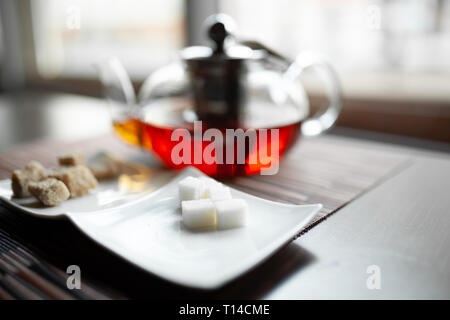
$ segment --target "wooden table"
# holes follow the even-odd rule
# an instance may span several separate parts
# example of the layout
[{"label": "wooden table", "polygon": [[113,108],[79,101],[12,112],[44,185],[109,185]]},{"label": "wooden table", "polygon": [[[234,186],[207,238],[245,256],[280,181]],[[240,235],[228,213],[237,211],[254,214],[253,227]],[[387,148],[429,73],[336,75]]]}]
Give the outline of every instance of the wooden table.
[{"label": "wooden table", "polygon": [[[0,238],[18,240],[17,246],[23,246],[63,279],[65,270],[70,263],[80,265],[83,271],[84,296],[69,296],[73,298],[188,297],[293,299],[330,298],[383,299],[388,298],[450,298],[450,157],[445,153],[329,134],[318,138],[302,140],[283,161],[279,175],[272,177],[243,177],[227,181],[232,186],[259,196],[284,202],[299,203],[323,202],[324,206],[319,220],[298,238],[255,269],[221,289],[209,293],[176,286],[139,270],[104,250],[85,237],[68,222],[42,220],[22,215],[0,206]],[[10,126],[34,119],[54,125],[53,132],[45,132],[45,126],[33,125],[31,129],[23,128],[22,140],[7,130],[14,138],[4,140],[3,150],[0,154],[0,178],[8,177],[10,169],[22,165],[33,156],[48,165],[54,164],[54,156],[63,149],[76,146],[90,153],[101,147],[116,152],[134,154],[136,150],[126,146],[107,133],[109,120],[102,101],[66,95],[34,94],[30,96],[13,96],[0,98],[0,113],[14,116],[2,120]],[[380,289],[368,289],[367,281],[375,267],[380,273]],[[65,127],[57,124],[69,112],[72,118],[81,120]],[[28,141],[30,136],[41,138],[16,146],[19,141]],[[0,126],[0,136],[6,136],[4,126]],[[448,149],[447,145],[432,145]],[[14,145],[7,142],[16,139]],[[96,130],[88,131],[90,125]]]}]

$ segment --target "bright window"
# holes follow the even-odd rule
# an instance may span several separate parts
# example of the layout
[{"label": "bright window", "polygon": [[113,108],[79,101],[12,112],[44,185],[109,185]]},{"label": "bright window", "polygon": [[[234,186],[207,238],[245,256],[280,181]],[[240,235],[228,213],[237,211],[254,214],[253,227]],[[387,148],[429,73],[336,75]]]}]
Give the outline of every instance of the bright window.
[{"label": "bright window", "polygon": [[46,78],[59,77],[91,77],[95,75],[94,63],[106,57],[114,55],[120,58],[134,78],[143,78],[154,68],[167,62],[171,58],[171,54],[185,45],[185,13],[183,0],[32,0],[32,9],[33,27],[36,51],[36,62],[39,75]]},{"label": "bright window", "polygon": [[450,23],[450,0],[262,0],[221,0],[220,9],[236,19],[240,35],[247,38],[255,38],[292,58],[301,50],[314,50],[325,54],[335,66],[343,80],[344,90],[347,94],[378,97],[413,96],[425,95],[438,99],[450,100]]}]

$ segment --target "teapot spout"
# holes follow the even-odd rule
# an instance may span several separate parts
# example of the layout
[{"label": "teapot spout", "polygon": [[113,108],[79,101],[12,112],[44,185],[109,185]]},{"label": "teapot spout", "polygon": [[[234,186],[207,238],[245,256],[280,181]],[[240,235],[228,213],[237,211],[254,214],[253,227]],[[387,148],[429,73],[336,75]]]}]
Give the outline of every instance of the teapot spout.
[{"label": "teapot spout", "polygon": [[133,145],[142,146],[140,124],[138,117],[138,108],[136,102],[136,95],[130,77],[119,59],[114,56],[104,61],[95,64],[103,89],[104,94],[110,107],[114,131],[121,138],[125,141]]},{"label": "teapot spout", "polygon": [[130,78],[125,68],[118,58],[114,57],[111,57],[106,60],[98,63],[94,65],[98,72],[100,81],[102,85],[103,91],[105,96],[109,102],[122,108],[127,109],[130,113],[136,106],[136,95]]}]

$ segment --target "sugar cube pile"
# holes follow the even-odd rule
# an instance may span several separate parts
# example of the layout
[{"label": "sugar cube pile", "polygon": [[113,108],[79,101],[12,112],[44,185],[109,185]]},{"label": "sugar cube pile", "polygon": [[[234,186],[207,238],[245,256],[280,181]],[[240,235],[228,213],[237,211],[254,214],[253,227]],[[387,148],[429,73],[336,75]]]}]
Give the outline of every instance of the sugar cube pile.
[{"label": "sugar cube pile", "polygon": [[246,224],[248,212],[248,206],[245,200],[241,199],[233,199],[229,188],[213,179],[206,177],[202,177],[198,178],[190,176],[185,178],[178,183],[179,198],[181,202],[182,220],[184,225],[190,229],[209,228],[227,229],[241,227]]}]

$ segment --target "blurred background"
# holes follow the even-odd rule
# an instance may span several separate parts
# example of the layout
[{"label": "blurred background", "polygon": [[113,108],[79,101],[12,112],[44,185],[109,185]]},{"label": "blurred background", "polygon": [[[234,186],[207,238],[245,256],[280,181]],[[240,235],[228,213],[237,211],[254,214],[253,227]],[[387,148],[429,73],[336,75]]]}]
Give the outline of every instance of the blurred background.
[{"label": "blurred background", "polygon": [[[29,103],[36,108],[51,108],[51,114],[42,126],[53,126],[56,133],[73,124],[53,115],[85,108],[78,96],[67,95],[42,98],[41,92],[61,92],[101,98],[101,89],[93,64],[111,55],[119,56],[131,75],[137,89],[150,72],[174,59],[177,50],[185,46],[206,43],[201,27],[203,20],[212,13],[223,12],[231,15],[237,21],[239,37],[259,40],[292,59],[303,50],[319,51],[330,59],[341,78],[344,91],[344,108],[337,127],[361,129],[381,133],[395,134],[433,141],[450,143],[450,0],[245,0],[27,0],[0,0],[0,67],[1,71],[0,100],[0,148],[31,139],[35,133],[26,134],[10,121],[21,119],[21,127],[37,126],[36,119],[43,111],[29,111]],[[306,75],[304,80],[314,108],[324,105],[323,91],[315,77]],[[84,131],[91,127],[94,132],[105,130],[111,124],[82,119]],[[70,134],[70,138],[79,138],[84,136],[82,131],[79,135]],[[104,116],[100,109],[93,116],[99,118]]]}]

